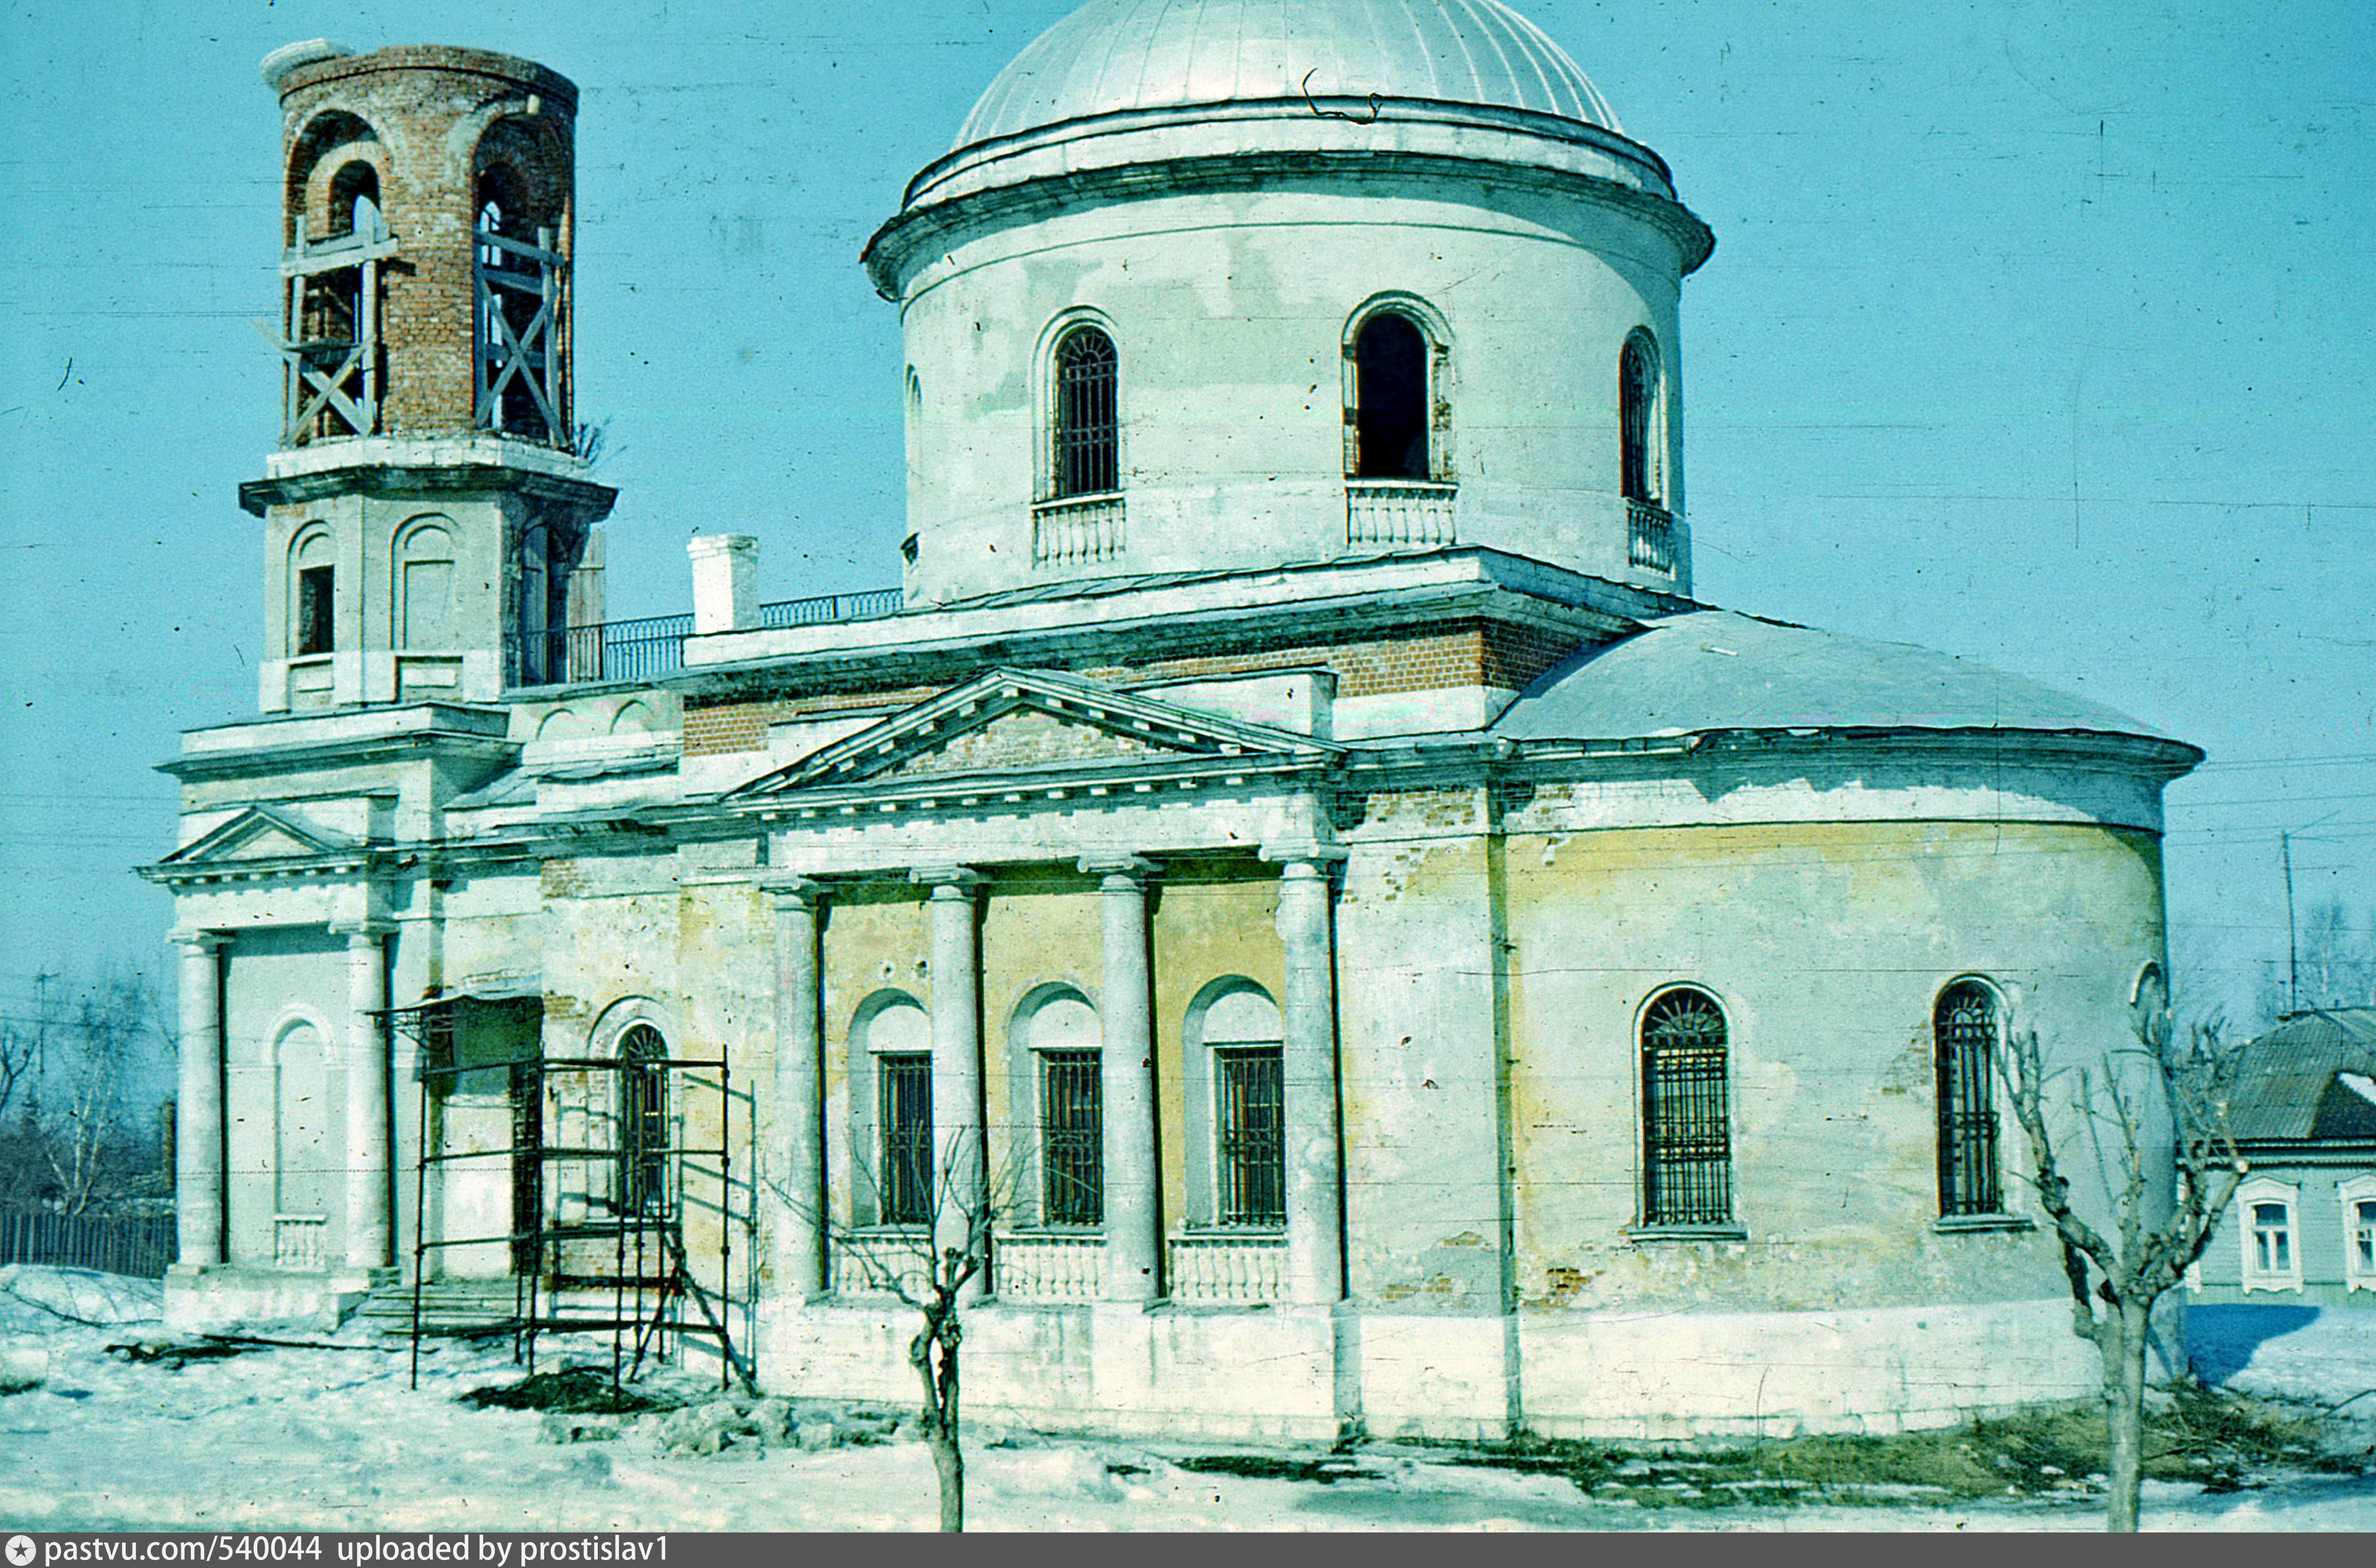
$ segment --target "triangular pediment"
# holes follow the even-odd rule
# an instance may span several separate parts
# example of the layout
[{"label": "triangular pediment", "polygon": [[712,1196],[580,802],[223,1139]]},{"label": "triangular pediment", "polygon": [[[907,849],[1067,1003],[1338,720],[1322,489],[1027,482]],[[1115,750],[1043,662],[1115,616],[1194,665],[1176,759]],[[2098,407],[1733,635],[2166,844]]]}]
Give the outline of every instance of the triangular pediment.
[{"label": "triangular pediment", "polygon": [[352,837],[311,822],[289,807],[255,805],[248,807],[164,858],[160,866],[181,869],[205,864],[347,856],[362,848]]},{"label": "triangular pediment", "polygon": [[1306,735],[1205,715],[1080,677],[1047,671],[997,670],[838,741],[734,790],[731,798],[764,797],[807,790],[899,785],[948,778],[1033,776],[1241,761],[1248,766],[1324,762],[1341,749]]}]

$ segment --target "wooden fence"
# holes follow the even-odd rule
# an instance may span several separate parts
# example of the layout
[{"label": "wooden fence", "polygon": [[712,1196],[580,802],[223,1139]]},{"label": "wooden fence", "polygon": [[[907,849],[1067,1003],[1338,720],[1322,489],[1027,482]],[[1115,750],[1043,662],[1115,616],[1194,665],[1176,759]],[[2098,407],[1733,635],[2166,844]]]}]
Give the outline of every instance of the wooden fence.
[{"label": "wooden fence", "polygon": [[42,1212],[0,1211],[0,1265],[29,1264],[73,1267],[142,1277],[161,1278],[174,1257],[176,1247],[175,1220],[172,1216],[74,1216]]}]

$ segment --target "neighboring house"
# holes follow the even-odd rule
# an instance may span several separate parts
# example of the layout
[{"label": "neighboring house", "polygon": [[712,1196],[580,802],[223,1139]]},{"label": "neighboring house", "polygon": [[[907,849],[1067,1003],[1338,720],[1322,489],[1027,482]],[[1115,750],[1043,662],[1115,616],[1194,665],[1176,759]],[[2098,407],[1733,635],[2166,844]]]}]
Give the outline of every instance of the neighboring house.
[{"label": "neighboring house", "polygon": [[[575,89],[538,65],[465,49],[294,47],[267,63],[284,108],[283,437],[241,500],[260,520],[266,572],[261,713],[185,736],[180,847],[146,873],[175,896],[182,959],[181,1257],[167,1293],[176,1323],[337,1313],[410,1277],[580,1324],[656,1289],[692,1354],[730,1352],[785,1394],[909,1398],[909,1316],[874,1292],[832,1229],[889,1253],[921,1238],[941,1185],[1005,1194],[991,1274],[966,1324],[968,1407],[1047,1426],[1181,1433],[1669,1434],[1891,1430],[2096,1390],[2052,1239],[2038,1229],[1990,1057],[2016,1016],[2061,1063],[2124,1040],[2165,960],[2161,790],[2203,754],[2107,708],[1938,654],[1771,622],[1696,602],[1683,504],[1680,288],[1714,240],[1564,53],[1496,0],[1095,0],[1024,51],[870,243],[864,262],[904,328],[909,507],[897,589],[756,604],[750,538],[696,537],[691,615],[604,624],[599,525],[616,495],[587,476],[571,415]],[[787,505],[754,451],[747,516]]]},{"label": "neighboring house", "polygon": [[2376,1307],[2376,1007],[2320,1010],[2294,1016],[2246,1046],[2229,1123],[2251,1170],[2188,1279],[2194,1302],[2278,1301],[2311,1305]]}]

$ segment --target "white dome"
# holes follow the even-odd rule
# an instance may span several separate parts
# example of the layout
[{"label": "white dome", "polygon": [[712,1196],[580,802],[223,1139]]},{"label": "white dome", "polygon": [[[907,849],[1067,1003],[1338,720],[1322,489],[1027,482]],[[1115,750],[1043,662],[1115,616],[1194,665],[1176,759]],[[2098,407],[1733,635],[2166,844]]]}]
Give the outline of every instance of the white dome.
[{"label": "white dome", "polygon": [[1622,133],[1613,111],[1569,56],[1536,26],[1496,0],[1091,0],[1041,35],[1001,72],[972,110],[955,144],[958,148],[1062,123],[1122,112],[1299,98],[1419,100],[1533,112]]}]

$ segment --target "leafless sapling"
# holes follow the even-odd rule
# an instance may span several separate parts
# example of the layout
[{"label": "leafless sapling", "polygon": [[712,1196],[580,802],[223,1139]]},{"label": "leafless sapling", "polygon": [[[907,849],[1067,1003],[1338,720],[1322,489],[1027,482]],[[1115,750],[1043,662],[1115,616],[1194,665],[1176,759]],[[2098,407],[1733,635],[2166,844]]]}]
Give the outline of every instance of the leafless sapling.
[{"label": "leafless sapling", "polygon": [[[2054,1226],[2073,1304],[2073,1331],[2099,1350],[2108,1434],[2108,1530],[2134,1531],[2138,1525],[2147,1358],[2155,1303],[2178,1284],[2202,1251],[2247,1169],[2228,1125],[2228,1102],[2239,1059],[2216,1023],[2193,1025],[2180,1036],[2167,1007],[2148,1007],[2138,1015],[2135,1045],[2102,1054],[2096,1064],[2047,1069],[2035,1029],[2012,1031],[2000,1063],[2017,1121],[2026,1134],[2039,1206]],[[2109,1208],[2109,1236],[2077,1211],[2063,1157],[2093,1158]],[[2049,1088],[2059,1078],[2071,1092]]]}]

